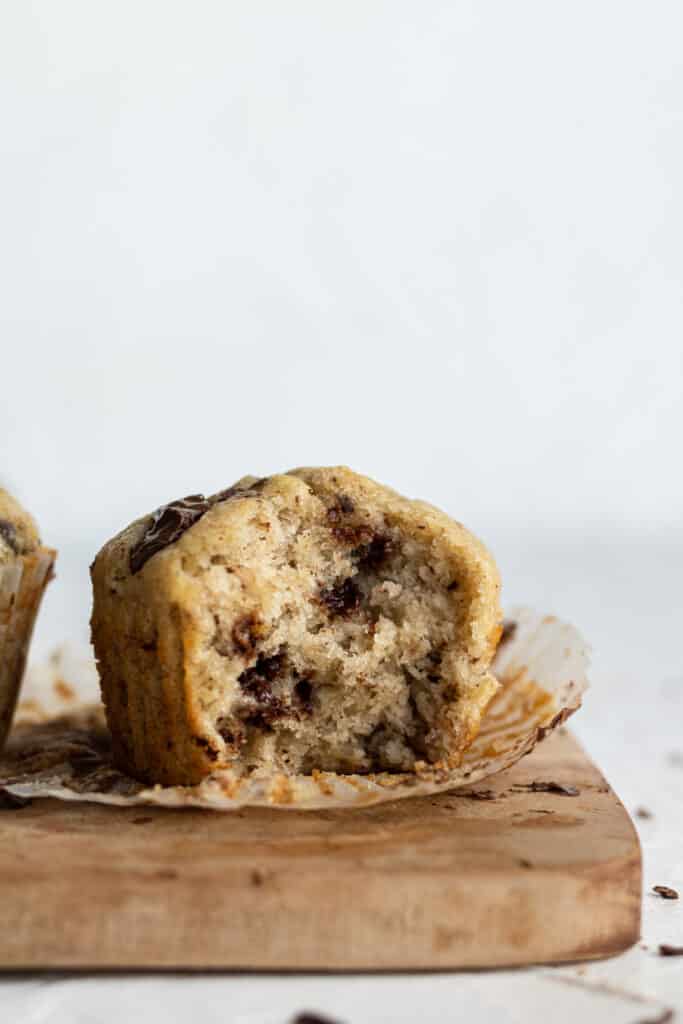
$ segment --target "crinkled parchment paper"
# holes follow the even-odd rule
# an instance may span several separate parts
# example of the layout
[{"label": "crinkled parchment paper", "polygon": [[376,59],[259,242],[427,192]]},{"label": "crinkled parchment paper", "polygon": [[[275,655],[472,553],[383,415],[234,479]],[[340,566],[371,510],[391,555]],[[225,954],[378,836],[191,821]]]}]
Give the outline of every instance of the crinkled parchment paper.
[{"label": "crinkled parchment paper", "polygon": [[480,732],[458,769],[446,771],[428,767],[418,773],[351,775],[317,772],[309,776],[259,775],[240,776],[229,770],[218,771],[195,787],[148,787],[120,773],[111,763],[109,739],[101,706],[95,702],[97,691],[94,664],[67,655],[55,656],[50,663],[30,673],[13,731],[0,761],[0,786],[25,797],[49,797],[120,805],[151,804],[167,807],[197,807],[227,811],[249,805],[296,809],[352,807],[449,790],[481,780],[512,765],[531,750],[580,706],[587,683],[588,648],[575,628],[550,616],[542,616],[527,609],[512,611],[493,668],[503,687],[488,709]]}]

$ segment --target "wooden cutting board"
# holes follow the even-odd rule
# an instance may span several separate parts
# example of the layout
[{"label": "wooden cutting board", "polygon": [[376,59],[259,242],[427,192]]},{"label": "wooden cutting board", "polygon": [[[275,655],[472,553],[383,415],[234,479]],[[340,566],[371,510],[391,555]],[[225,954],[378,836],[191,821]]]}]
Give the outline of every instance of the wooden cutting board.
[{"label": "wooden cutting board", "polygon": [[[72,968],[433,969],[479,967],[589,959],[616,953],[639,939],[642,859],[634,827],[617,797],[571,736],[562,730],[510,770],[464,791],[352,811],[297,812],[257,809],[228,813],[115,807],[37,800],[21,810],[0,812],[0,965],[6,969],[48,967]],[[532,790],[539,782],[577,788],[579,795]]]}]

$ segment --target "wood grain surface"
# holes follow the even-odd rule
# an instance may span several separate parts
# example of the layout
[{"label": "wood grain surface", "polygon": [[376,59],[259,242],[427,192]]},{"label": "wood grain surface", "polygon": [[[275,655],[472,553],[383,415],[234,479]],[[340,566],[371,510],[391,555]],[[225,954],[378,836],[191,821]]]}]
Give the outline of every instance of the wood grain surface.
[{"label": "wood grain surface", "polygon": [[[352,811],[300,812],[254,809],[230,813],[111,807],[40,799],[19,810],[0,810],[0,965],[5,968],[444,969],[596,959],[626,948],[639,938],[641,863],[637,836],[621,803],[572,737],[563,730],[510,770],[464,791]],[[578,794],[544,790],[545,783],[578,789]]]}]

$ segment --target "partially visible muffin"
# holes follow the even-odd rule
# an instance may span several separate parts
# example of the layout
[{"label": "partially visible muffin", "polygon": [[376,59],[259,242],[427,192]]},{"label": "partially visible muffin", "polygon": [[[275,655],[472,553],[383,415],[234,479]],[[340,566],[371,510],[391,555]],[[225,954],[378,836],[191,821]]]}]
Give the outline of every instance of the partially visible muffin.
[{"label": "partially visible muffin", "polygon": [[5,565],[15,560],[19,556],[27,555],[35,551],[41,545],[37,527],[32,517],[8,492],[0,488],[0,566]]},{"label": "partially visible muffin", "polygon": [[408,499],[344,467],[296,470],[264,479],[248,477],[210,498],[195,495],[175,501],[138,520],[104,546],[92,566],[94,593],[92,635],[116,760],[125,771],[145,781],[189,785],[220,768],[265,773],[412,771],[427,763],[455,767],[478,730],[481,717],[498,684],[488,670],[501,630],[498,572],[489,552],[464,527],[430,505]]},{"label": "partially visible muffin", "polygon": [[35,620],[46,584],[51,577],[56,554],[53,550],[42,547],[35,522],[26,510],[6,491],[0,488],[0,749],[9,730],[20,687]]}]

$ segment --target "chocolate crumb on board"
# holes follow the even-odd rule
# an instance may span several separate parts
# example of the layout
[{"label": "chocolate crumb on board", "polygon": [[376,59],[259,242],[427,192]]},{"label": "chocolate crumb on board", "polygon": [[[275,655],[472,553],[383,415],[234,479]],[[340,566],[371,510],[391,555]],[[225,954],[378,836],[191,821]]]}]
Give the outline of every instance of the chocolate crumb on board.
[{"label": "chocolate crumb on board", "polygon": [[668,886],[662,885],[655,885],[653,888],[653,892],[660,896],[661,898],[669,900],[679,900],[679,895],[678,891]]},{"label": "chocolate crumb on board", "polygon": [[316,1013],[306,1012],[302,1012],[292,1019],[291,1024],[342,1024],[342,1022],[328,1017],[324,1017]]},{"label": "chocolate crumb on board", "polygon": [[638,806],[634,812],[635,816],[641,819],[646,820],[652,819],[654,816],[650,810],[642,806]]},{"label": "chocolate crumb on board", "polygon": [[580,791],[577,787],[552,781],[538,781],[523,785],[512,786],[512,788],[519,791],[542,792],[572,797],[580,796]]},{"label": "chocolate crumb on board", "polygon": [[31,800],[14,794],[7,790],[0,787],[0,810],[19,810],[31,805]]},{"label": "chocolate crumb on board", "polygon": [[673,957],[674,956],[683,956],[683,946],[679,946],[663,943],[665,944],[659,944],[658,949],[659,956]]}]

